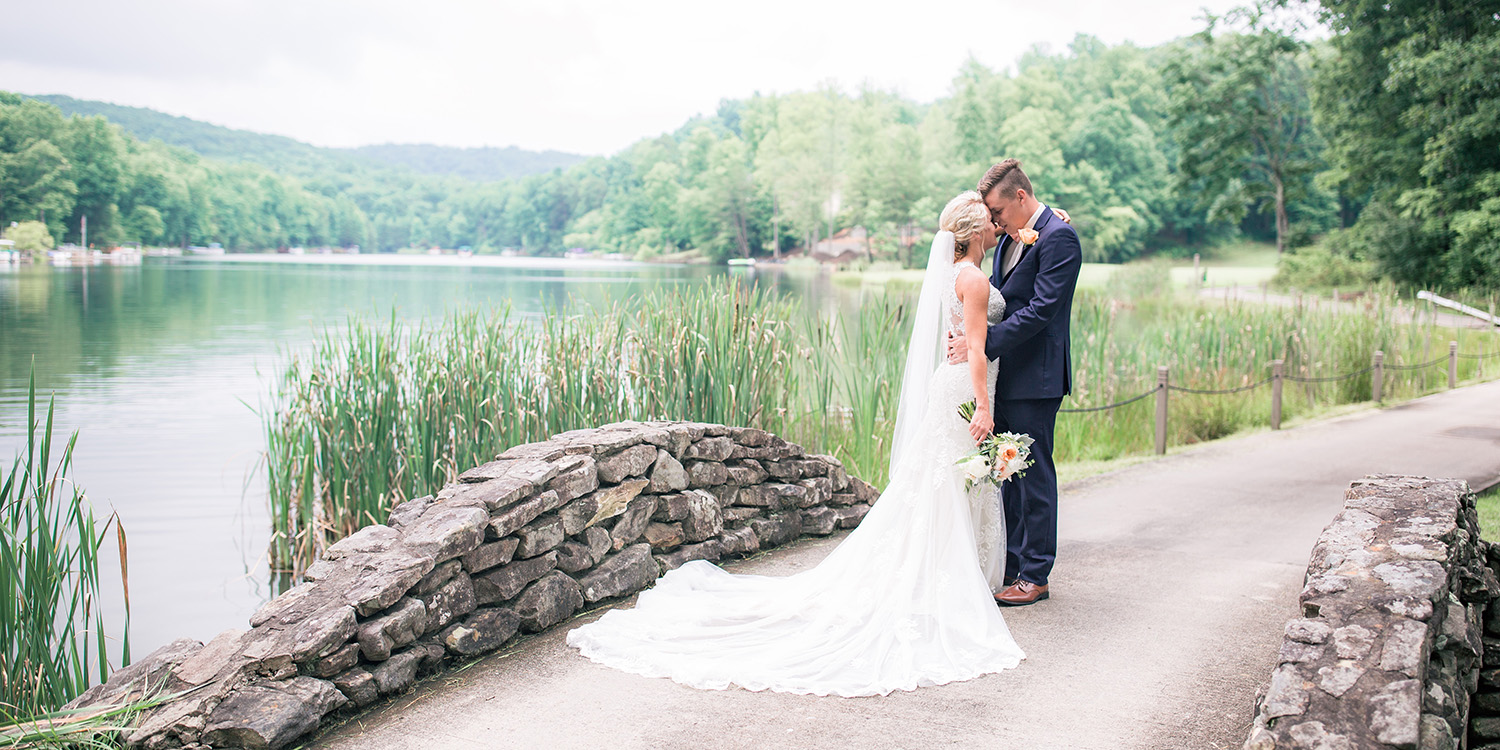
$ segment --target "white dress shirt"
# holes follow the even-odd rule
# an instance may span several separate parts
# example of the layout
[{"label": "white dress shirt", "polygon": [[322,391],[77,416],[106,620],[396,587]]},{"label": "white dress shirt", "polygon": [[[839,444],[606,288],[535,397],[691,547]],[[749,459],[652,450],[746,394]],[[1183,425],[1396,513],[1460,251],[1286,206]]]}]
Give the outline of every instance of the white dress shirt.
[{"label": "white dress shirt", "polygon": [[[1024,245],[1018,240],[1012,239],[1006,248],[1003,259],[1002,278],[1008,275],[1019,260]],[[1036,223],[1039,219],[1043,211],[1047,208],[1045,204],[1040,204],[1028,221],[1024,228],[1029,229],[1034,229]]]}]

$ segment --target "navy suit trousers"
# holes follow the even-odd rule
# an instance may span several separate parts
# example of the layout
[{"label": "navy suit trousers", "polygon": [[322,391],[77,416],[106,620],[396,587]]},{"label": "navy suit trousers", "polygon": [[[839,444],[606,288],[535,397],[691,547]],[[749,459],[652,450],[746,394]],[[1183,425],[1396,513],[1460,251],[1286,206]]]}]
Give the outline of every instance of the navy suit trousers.
[{"label": "navy suit trousers", "polygon": [[1008,538],[1005,574],[1007,579],[1017,578],[1037,585],[1046,585],[1056,557],[1058,496],[1057,477],[1053,456],[1055,422],[1062,398],[1043,399],[998,400],[995,418],[995,432],[1015,432],[1029,434],[1035,441],[1031,448],[1032,465],[1023,476],[1004,483],[1001,489]]}]

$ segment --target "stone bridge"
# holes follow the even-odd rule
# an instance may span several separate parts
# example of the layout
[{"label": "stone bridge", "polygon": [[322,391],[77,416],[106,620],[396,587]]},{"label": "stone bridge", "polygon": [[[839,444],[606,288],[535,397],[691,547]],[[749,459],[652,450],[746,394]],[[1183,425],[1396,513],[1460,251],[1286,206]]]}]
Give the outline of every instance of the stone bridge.
[{"label": "stone bridge", "polygon": [[348,714],[410,687],[416,679],[495,650],[524,633],[544,632],[579,612],[633,594],[686,561],[744,556],[808,535],[823,536],[858,525],[879,493],[832,457],[806,454],[802,448],[761,430],[682,422],[621,423],[560,434],[547,441],[513,447],[429,497],[411,500],[393,509],[387,524],[370,526],[330,546],[307,571],[307,580],[267,603],[251,617],[248,630],[226,630],[206,644],[184,639],[165,646],[82,695],[72,706],[112,703],[148,692],[185,693],[146,713],[127,741],[142,748],[281,748],[314,731],[330,712]]}]

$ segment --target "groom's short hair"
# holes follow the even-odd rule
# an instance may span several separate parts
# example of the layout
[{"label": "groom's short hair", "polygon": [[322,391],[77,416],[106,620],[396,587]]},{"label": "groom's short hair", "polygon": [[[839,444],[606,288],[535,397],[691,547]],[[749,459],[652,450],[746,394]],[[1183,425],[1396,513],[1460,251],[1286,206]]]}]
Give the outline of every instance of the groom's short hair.
[{"label": "groom's short hair", "polygon": [[1023,189],[1030,195],[1035,195],[1031,183],[1021,167],[1021,163],[1018,159],[1010,158],[990,167],[979,182],[977,188],[982,198],[988,196],[989,192],[998,186],[1004,195],[1013,195],[1017,189]]}]

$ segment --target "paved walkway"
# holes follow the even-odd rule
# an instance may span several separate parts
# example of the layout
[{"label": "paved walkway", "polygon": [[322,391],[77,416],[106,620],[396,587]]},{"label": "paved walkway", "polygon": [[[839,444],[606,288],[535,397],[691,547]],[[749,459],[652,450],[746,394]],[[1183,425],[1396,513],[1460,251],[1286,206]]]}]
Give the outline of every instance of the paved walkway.
[{"label": "paved walkway", "polygon": [[[1351,480],[1376,471],[1460,477],[1478,485],[1500,475],[1500,381],[1439,394],[1396,407],[1205,446],[1063,488],[1060,550],[1052,600],[1005,614],[1028,659],[1017,669],[971,681],[878,698],[842,699],[731,691],[707,692],[600,668],[565,647],[563,632],[549,633],[431,682],[367,715],[324,733],[315,745],[336,750],[471,748],[995,748],[1088,750],[1240,748],[1246,734],[1255,692],[1268,677],[1285,620],[1292,617],[1311,545],[1342,504],[1342,492]],[[783,575],[817,563],[838,539],[810,541],[732,568]]]}]

